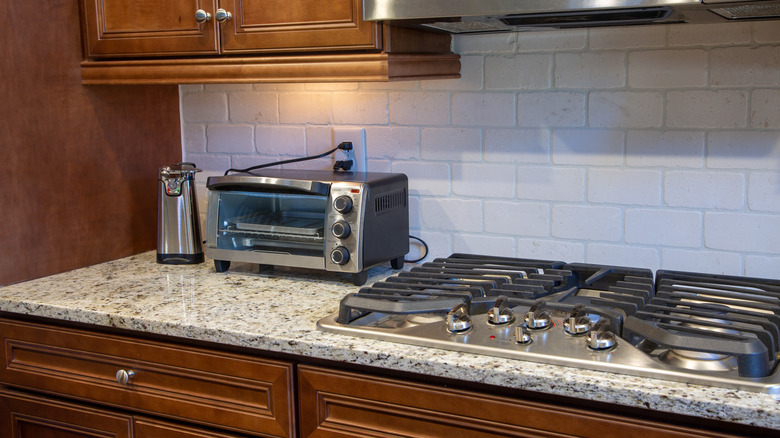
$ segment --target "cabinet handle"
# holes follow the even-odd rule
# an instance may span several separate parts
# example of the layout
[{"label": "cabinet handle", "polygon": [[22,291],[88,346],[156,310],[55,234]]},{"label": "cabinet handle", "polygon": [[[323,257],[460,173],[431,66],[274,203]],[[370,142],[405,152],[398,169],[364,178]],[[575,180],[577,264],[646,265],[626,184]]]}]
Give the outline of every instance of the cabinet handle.
[{"label": "cabinet handle", "polygon": [[121,369],[117,371],[116,375],[116,379],[119,384],[123,385],[127,385],[131,381],[135,374],[133,370],[127,370]]},{"label": "cabinet handle", "polygon": [[231,20],[233,15],[229,12],[221,8],[218,8],[216,12],[216,20],[220,23],[224,23]]},{"label": "cabinet handle", "polygon": [[211,21],[212,16],[211,13],[207,12],[202,9],[198,9],[195,13],[195,18],[198,23],[205,23]]}]

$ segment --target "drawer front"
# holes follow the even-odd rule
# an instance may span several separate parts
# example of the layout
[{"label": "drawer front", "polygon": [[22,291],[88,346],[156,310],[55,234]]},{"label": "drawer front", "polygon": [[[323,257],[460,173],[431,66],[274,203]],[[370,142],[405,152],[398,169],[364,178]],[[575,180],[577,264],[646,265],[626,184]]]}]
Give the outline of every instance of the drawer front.
[{"label": "drawer front", "polygon": [[298,367],[300,433],[302,437],[334,438],[349,437],[447,437],[470,438],[513,437],[536,438],[544,437],[637,438],[655,438],[734,437],[732,435],[676,426],[653,421],[504,397],[493,396],[476,392],[439,387],[302,365]]},{"label": "drawer front", "polygon": [[225,353],[127,337],[13,321],[0,321],[3,345],[0,366],[0,379],[4,384],[54,393],[160,415],[262,435],[292,437],[295,405],[291,401],[293,370],[291,363],[261,359],[252,356]]}]

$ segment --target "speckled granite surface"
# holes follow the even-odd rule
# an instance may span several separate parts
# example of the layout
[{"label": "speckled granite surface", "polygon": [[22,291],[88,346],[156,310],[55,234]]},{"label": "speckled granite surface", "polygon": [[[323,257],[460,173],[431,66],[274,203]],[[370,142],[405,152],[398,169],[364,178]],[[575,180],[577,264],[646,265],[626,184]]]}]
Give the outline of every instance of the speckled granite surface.
[{"label": "speckled granite surface", "polygon": [[[329,273],[292,270],[262,271],[250,264],[236,264],[226,273],[216,273],[211,262],[193,266],[176,266],[155,264],[155,252],[143,254],[41,279],[0,288],[0,310],[11,312],[268,350],[397,370],[600,401],[771,428],[780,430],[780,402],[772,395],[693,385],[522,361],[499,359],[326,333],[316,330],[316,320],[337,311],[339,301],[347,293],[359,289],[347,282],[348,276]],[[374,268],[369,283],[390,275],[391,269]]]}]

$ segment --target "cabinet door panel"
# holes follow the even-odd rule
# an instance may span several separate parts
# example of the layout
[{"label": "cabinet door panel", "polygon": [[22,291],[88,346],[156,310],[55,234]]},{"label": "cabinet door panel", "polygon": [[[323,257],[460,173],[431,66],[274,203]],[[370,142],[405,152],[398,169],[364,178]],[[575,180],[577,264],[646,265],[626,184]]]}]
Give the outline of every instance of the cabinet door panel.
[{"label": "cabinet door panel", "polygon": [[[150,56],[185,54],[205,54],[218,53],[217,24],[213,17],[216,8],[214,0],[172,0],[164,2],[149,0],[84,0],[87,56],[94,57]],[[198,23],[195,18],[195,13],[199,8],[213,15],[210,22]]]},{"label": "cabinet door panel", "polygon": [[300,433],[302,437],[332,438],[341,437],[405,437],[414,436],[473,438],[506,437],[524,437],[657,438],[732,437],[730,435],[581,409],[570,408],[506,397],[493,396],[476,392],[439,387],[302,365],[298,367],[299,391]]},{"label": "cabinet door panel", "polygon": [[[2,344],[0,351],[0,383],[43,391],[174,418],[233,429],[286,437],[292,435],[294,417],[292,399],[292,364],[242,355],[186,347],[168,343],[147,341],[127,337],[23,323],[0,321]],[[116,373],[120,370],[133,371],[133,377],[125,384],[118,383]]]},{"label": "cabinet door panel", "polygon": [[0,436],[18,438],[94,438],[98,437],[131,438],[132,431],[130,417],[96,409],[78,406],[34,396],[4,390],[0,392]]},{"label": "cabinet door panel", "polygon": [[222,47],[225,53],[280,51],[368,50],[381,48],[381,34],[378,23],[362,21],[362,0],[229,0],[221,2],[222,7],[233,14],[233,19],[221,25]]}]

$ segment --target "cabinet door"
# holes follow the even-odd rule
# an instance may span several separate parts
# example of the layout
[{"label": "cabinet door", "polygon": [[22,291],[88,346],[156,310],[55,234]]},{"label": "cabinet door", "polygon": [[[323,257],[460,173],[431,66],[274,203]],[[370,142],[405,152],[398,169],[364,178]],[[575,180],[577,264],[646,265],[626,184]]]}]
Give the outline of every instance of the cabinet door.
[{"label": "cabinet door", "polygon": [[399,380],[374,377],[310,366],[299,366],[299,421],[301,437],[430,437],[486,438],[497,437],[576,437],[607,438],[734,437],[730,435],[588,410],[571,408],[481,393],[406,382]]},{"label": "cabinet door", "polygon": [[[218,25],[214,17],[216,9],[216,0],[169,0],[162,2],[154,0],[83,0],[85,39],[87,57],[109,57],[213,54],[218,53]],[[211,15],[211,20],[200,24],[196,19],[196,13],[199,9]]]},{"label": "cabinet door", "polygon": [[375,22],[363,22],[362,17],[362,0],[222,0],[219,5],[233,15],[231,20],[221,25],[222,47],[224,53],[263,52],[349,50],[368,50],[381,48],[381,34],[378,30],[380,25]]},{"label": "cabinet door", "polygon": [[283,361],[262,359],[252,356],[182,346],[173,343],[148,341],[127,337],[20,322],[0,321],[0,382],[6,385],[57,394],[67,397],[209,426],[268,436],[289,437],[293,435],[294,409],[292,400],[293,364]]},{"label": "cabinet door", "polygon": [[91,438],[100,437],[131,438],[132,429],[130,417],[92,408],[79,406],[6,390],[1,390],[0,395],[0,436],[18,438]]}]

